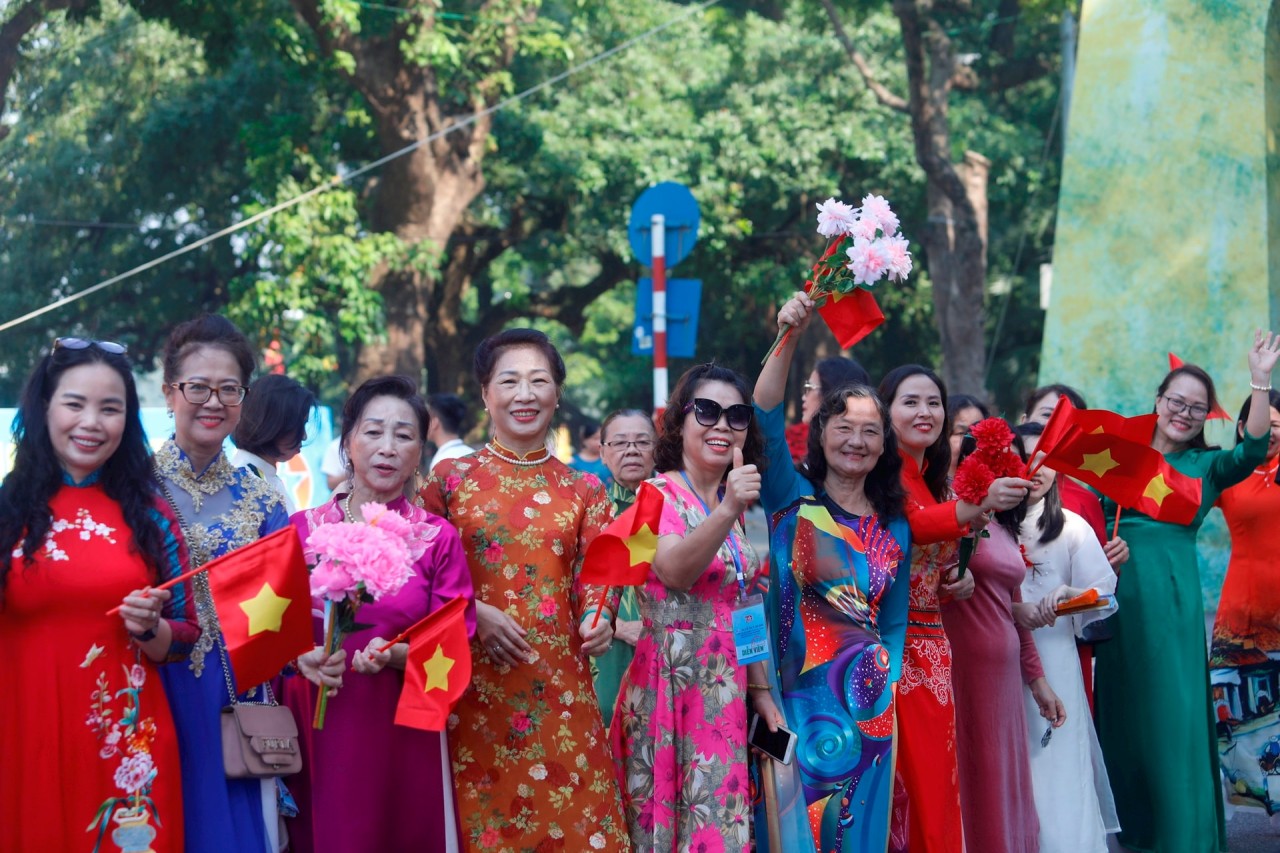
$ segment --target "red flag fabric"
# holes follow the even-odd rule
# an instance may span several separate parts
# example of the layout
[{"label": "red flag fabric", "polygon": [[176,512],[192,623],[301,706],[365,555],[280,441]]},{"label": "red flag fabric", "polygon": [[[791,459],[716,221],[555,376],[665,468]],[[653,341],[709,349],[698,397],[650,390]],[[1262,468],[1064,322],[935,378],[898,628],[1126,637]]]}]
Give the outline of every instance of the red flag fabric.
[{"label": "red flag fabric", "polygon": [[469,685],[472,671],[472,662],[465,613],[468,599],[459,596],[445,604],[412,629],[406,661],[403,685],[394,720],[396,724],[428,731],[444,731],[450,711]]},{"label": "red flag fabric", "polygon": [[583,584],[611,586],[632,586],[644,583],[656,552],[659,523],[664,502],[663,493],[656,487],[646,482],[640,485],[635,502],[592,540],[584,557],[580,578]]},{"label": "red flag fabric", "polygon": [[841,348],[848,349],[864,338],[885,321],[884,315],[870,292],[861,288],[857,288],[847,294],[833,293],[816,309],[827,324],[836,338]]},{"label": "red flag fabric", "polygon": [[[1219,403],[1215,403],[1214,407],[1207,415],[1207,420],[1222,419],[1231,421],[1232,417]],[[1170,369],[1172,371],[1184,366],[1185,362],[1174,353],[1169,352],[1168,357]]]},{"label": "red flag fabric", "polygon": [[291,525],[209,562],[205,567],[237,689],[240,693],[277,675],[289,661],[314,648],[308,571],[295,527]]},{"label": "red flag fabric", "polygon": [[1127,418],[1117,413],[1101,409],[1075,409],[1065,395],[1059,398],[1039,440],[1038,449],[1047,452],[1078,428],[1079,432],[1085,434],[1105,434],[1142,445],[1149,445],[1155,426],[1157,415],[1150,414]]},{"label": "red flag fabric", "polygon": [[1201,482],[1174,469],[1160,453],[1146,444],[1129,441],[1108,433],[1088,433],[1074,429],[1047,453],[1046,464],[1060,473],[1069,475],[1095,488],[1121,506],[1140,511],[1155,519],[1178,524],[1190,524],[1200,507]]}]

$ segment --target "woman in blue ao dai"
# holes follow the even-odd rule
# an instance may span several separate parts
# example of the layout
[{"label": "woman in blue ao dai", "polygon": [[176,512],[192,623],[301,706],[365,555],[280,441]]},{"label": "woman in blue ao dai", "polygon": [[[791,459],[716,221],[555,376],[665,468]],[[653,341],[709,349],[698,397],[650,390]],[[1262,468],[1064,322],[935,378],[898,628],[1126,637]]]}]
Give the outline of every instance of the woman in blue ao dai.
[{"label": "woman in blue ao dai", "polygon": [[[770,609],[783,712],[798,739],[793,766],[778,765],[782,847],[786,850],[867,851],[886,850],[893,775],[894,686],[900,669],[906,625],[908,584],[899,567],[908,566],[909,530],[903,511],[901,464],[887,410],[866,386],[847,386],[828,394],[811,423],[807,470],[816,495],[801,498],[775,516],[771,544],[775,573]],[[757,813],[759,850],[769,850],[763,807]]]}]

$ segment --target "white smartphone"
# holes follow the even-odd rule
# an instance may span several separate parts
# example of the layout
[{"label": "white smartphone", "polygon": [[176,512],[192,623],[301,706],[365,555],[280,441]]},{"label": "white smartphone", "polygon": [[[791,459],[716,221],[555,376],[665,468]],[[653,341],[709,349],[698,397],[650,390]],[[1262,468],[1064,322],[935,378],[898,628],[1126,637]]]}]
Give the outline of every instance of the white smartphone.
[{"label": "white smartphone", "polygon": [[776,731],[770,731],[759,715],[754,715],[749,734],[749,745],[783,764],[789,765],[793,759],[797,738],[795,733],[783,727],[779,726]]}]

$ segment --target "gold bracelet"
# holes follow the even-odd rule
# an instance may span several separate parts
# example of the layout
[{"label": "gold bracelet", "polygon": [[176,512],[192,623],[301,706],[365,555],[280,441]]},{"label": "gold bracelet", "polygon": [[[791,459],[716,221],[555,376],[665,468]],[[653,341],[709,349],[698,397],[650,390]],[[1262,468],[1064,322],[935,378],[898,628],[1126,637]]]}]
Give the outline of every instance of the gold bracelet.
[{"label": "gold bracelet", "polygon": [[771,690],[770,686],[767,684],[750,683],[746,684],[749,690]]}]

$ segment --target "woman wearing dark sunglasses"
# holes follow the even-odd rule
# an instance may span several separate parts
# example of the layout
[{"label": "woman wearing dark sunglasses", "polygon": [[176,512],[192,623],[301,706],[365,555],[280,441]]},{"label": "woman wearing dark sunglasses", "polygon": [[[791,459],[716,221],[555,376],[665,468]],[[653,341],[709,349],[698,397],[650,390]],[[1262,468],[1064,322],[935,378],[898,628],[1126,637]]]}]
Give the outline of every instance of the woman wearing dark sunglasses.
[{"label": "woman wearing dark sunglasses", "polygon": [[[1150,443],[1170,465],[1201,483],[1201,508],[1188,526],[1161,522],[1133,509],[1122,512],[1118,534],[1129,543],[1130,555],[1118,578],[1114,639],[1098,646],[1095,694],[1098,733],[1116,797],[1121,845],[1141,850],[1194,851],[1226,849],[1213,705],[1210,692],[1203,607],[1195,539],[1203,521],[1222,491],[1242,481],[1265,460],[1269,435],[1271,373],[1280,355],[1280,337],[1258,331],[1247,356],[1252,394],[1241,441],[1230,450],[1208,447],[1202,432],[1207,415],[1218,405],[1214,384],[1204,369],[1188,364],[1171,371],[1160,385],[1153,401],[1157,420]],[[1109,528],[1118,510],[1114,502],[1102,499]]]},{"label": "woman wearing dark sunglasses", "polygon": [[[183,850],[183,808],[176,728],[154,664],[183,657],[200,634],[186,585],[160,592],[146,589],[185,571],[185,555],[174,520],[154,487],[134,382],[122,345],[61,337],[28,378],[14,425],[16,448],[13,467],[0,491],[0,683],[0,850],[72,851],[89,849],[120,832],[144,842],[136,849]],[[103,615],[118,605],[120,618]]]},{"label": "woman wearing dark sunglasses", "polygon": [[618,777],[633,847],[638,850],[717,849],[744,851],[750,843],[750,813],[746,757],[748,688],[756,709],[772,728],[782,719],[767,691],[753,688],[767,682],[764,663],[738,664],[731,624],[732,610],[754,585],[760,564],[746,537],[741,515],[759,493],[763,443],[741,375],[713,363],[692,368],[681,377],[669,402],[655,456],[659,477],[654,481],[665,497],[653,566],[639,596],[644,625],[632,663],[623,679],[610,734],[618,763]]}]

